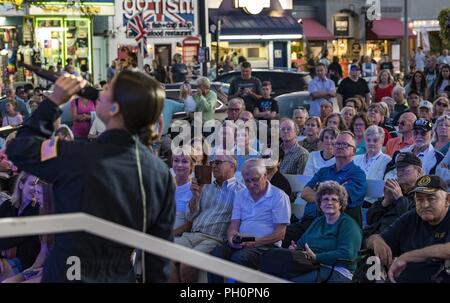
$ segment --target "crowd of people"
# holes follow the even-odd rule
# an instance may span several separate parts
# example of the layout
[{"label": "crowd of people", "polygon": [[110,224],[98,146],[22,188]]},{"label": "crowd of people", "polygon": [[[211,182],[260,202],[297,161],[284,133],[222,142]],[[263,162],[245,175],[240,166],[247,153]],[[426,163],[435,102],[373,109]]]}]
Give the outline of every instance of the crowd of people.
[{"label": "crowd of people", "polygon": [[[422,282],[450,281],[450,275],[436,274],[450,255],[450,220],[448,192],[450,188],[450,62],[444,60],[430,61],[436,71],[436,78],[432,80],[418,68],[405,86],[395,81],[389,68],[375,69],[368,57],[363,64],[352,64],[349,68],[349,76],[336,82],[330,79],[329,64],[323,60],[315,65],[314,77],[309,85],[309,104],[292,110],[292,116],[280,117],[277,101],[271,97],[271,83],[252,76],[252,65],[246,61],[240,62],[241,76],[231,82],[226,116],[223,121],[215,121],[217,96],[208,78],[198,75],[196,93],[187,82],[180,89],[180,102],[165,101],[159,121],[154,126],[159,138],[148,148],[164,161],[173,176],[175,208],[173,230],[174,242],[191,249],[300,283],[324,281],[343,283],[356,280],[358,271],[365,270],[360,261],[362,248],[380,258],[385,281]],[[51,213],[53,206],[51,185],[17,168],[8,158],[5,151],[14,133],[6,139],[1,155],[2,191],[0,206],[0,217],[13,217]],[[0,239],[1,261],[0,280],[6,282],[39,281],[46,258],[53,245],[52,237],[35,236],[26,238]],[[55,122],[52,128],[60,140],[94,140],[106,130],[101,119],[91,114],[99,106],[96,101],[76,96],[69,101],[73,122],[72,129]],[[20,125],[38,107],[44,97],[40,88],[30,89],[19,87],[14,91],[8,90],[6,99],[0,105],[4,125]],[[177,133],[171,128],[174,112],[186,111],[188,123],[195,124],[196,114],[200,112],[202,125],[214,125],[212,129],[203,128],[175,151],[173,147]],[[225,282],[224,278],[212,273],[205,273],[180,262],[172,262],[168,280],[175,282]],[[302,192],[294,192],[285,175],[301,175],[310,177]],[[367,196],[368,180],[383,180],[384,188],[380,199]],[[175,57],[171,75],[175,82],[185,82],[182,59]],[[307,203],[301,218],[292,214],[293,203],[300,198]],[[370,89],[362,74],[373,73],[378,79],[376,85]],[[300,270],[296,263],[300,257],[311,263],[311,268]],[[196,170],[211,167],[209,182]],[[119,70],[112,72],[105,89],[121,75]],[[161,80],[157,73],[149,74],[157,80]],[[250,127],[242,130],[240,122]],[[422,69],[429,66],[427,57]]]}]

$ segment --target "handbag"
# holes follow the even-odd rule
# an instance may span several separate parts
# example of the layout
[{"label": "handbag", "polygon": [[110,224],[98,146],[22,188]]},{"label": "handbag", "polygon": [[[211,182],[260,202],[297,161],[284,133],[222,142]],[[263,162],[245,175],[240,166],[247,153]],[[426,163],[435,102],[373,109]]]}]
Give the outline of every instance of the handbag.
[{"label": "handbag", "polygon": [[320,264],[312,260],[310,256],[304,250],[292,250],[281,248],[275,248],[270,250],[261,257],[261,270],[266,273],[282,278],[287,279],[320,269]]}]

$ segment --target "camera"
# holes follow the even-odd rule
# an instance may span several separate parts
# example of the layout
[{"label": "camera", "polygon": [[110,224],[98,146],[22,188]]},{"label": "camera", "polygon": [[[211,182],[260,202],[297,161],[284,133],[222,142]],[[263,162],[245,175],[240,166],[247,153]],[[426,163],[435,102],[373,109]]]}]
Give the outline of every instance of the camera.
[{"label": "camera", "polygon": [[253,242],[255,241],[255,237],[242,237],[238,234],[237,234],[233,236],[232,242],[235,244],[240,244],[244,242]]}]

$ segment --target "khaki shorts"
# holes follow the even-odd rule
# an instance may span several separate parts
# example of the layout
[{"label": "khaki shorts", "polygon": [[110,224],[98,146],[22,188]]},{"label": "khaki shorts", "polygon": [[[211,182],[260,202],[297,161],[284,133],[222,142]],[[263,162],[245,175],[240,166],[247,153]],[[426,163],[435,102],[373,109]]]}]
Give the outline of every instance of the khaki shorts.
[{"label": "khaki shorts", "polygon": [[175,237],[174,241],[175,243],[195,250],[201,252],[208,254],[217,246],[223,244],[223,241],[221,239],[205,234],[197,232],[192,233],[188,232],[184,232],[181,237]]}]

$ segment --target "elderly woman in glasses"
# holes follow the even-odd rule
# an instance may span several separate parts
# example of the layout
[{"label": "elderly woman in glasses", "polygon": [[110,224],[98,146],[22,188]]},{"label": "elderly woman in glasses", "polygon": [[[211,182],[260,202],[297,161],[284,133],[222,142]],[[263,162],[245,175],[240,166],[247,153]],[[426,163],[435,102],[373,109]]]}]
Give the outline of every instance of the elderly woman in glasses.
[{"label": "elderly woman in glasses", "polygon": [[310,152],[319,150],[319,136],[322,126],[322,125],[321,121],[319,117],[312,116],[307,119],[305,125],[306,123],[306,130],[305,128],[306,137],[302,142],[301,140],[300,145]]},{"label": "elderly woman in glasses", "polygon": [[354,161],[355,165],[359,166],[365,173],[368,180],[369,179],[382,180],[386,169],[387,164],[391,161],[391,157],[383,153],[382,150],[384,139],[384,130],[380,127],[375,125],[371,125],[365,132],[366,149],[366,153],[362,155],[355,156]]},{"label": "elderly woman in glasses", "polygon": [[305,168],[304,175],[312,176],[319,171],[322,167],[327,167],[335,164],[334,152],[333,151],[335,142],[337,137],[339,133],[338,129],[334,127],[328,127],[323,129],[319,137],[322,147],[322,151],[315,151],[311,152],[307,163]]},{"label": "elderly woman in glasses", "polygon": [[[361,230],[357,223],[348,215],[343,212],[347,206],[348,195],[346,189],[341,185],[334,181],[325,181],[320,184],[317,191],[316,198],[317,207],[324,215],[317,217],[297,242],[292,241],[289,250],[304,250],[311,260],[320,263],[320,269],[296,276],[291,270],[288,274],[288,278],[297,283],[313,283],[326,280],[329,276],[329,282],[336,283],[347,283],[351,282],[356,265],[353,261],[357,256],[361,246],[362,238]],[[265,268],[263,266],[262,271],[273,273],[273,268]],[[271,258],[271,251],[264,256],[264,258]],[[264,265],[274,264],[270,262],[263,262]],[[342,262],[342,260],[347,260],[347,262]]]},{"label": "elderly woman in glasses", "polygon": [[450,147],[450,116],[446,115],[445,115],[438,118],[434,126],[434,137],[435,141],[432,143],[435,149],[439,151],[444,155],[447,153]]}]

